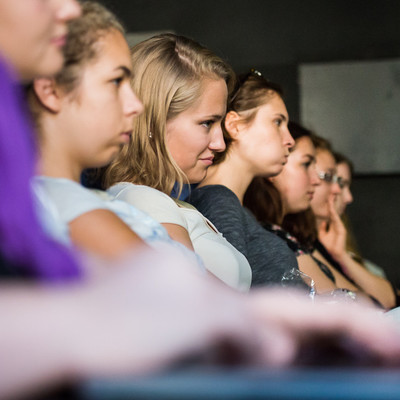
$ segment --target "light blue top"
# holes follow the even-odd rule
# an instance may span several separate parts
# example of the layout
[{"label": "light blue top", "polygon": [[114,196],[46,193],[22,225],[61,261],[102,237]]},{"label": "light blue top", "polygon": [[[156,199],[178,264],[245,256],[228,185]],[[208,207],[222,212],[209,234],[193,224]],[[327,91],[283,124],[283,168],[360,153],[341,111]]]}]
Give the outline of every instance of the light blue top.
[{"label": "light blue top", "polygon": [[[157,248],[157,244],[164,243],[180,249],[180,251],[200,265],[203,270],[204,266],[198,256],[184,246],[177,242],[172,240],[163,226],[148,215],[129,204],[123,201],[116,199],[105,191],[87,189],[80,184],[69,179],[40,176],[36,176],[33,181],[34,193],[39,197],[41,208],[46,210],[47,218],[42,218],[49,231],[55,239],[65,242],[64,234],[69,233],[68,225],[76,218],[84,214],[94,210],[101,209],[108,210],[114,213],[124,222],[140,237],[148,244],[153,247]],[[62,226],[50,227],[56,223]]]}]

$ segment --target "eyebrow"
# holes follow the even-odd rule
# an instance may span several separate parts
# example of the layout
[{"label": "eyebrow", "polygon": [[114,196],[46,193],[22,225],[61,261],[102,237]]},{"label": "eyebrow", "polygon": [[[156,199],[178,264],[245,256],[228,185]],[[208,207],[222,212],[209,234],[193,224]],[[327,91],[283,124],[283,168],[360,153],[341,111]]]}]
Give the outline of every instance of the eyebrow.
[{"label": "eyebrow", "polygon": [[203,117],[202,119],[207,119],[222,120],[222,119],[224,115],[216,114],[212,114],[214,115],[208,115]]},{"label": "eyebrow", "polygon": [[284,121],[288,121],[288,117],[280,113],[277,113],[276,115],[281,117]]},{"label": "eyebrow", "polygon": [[119,66],[114,69],[116,70],[122,70],[122,73],[123,71],[125,77],[127,78],[131,78],[133,74],[132,73],[131,69],[127,68],[129,67],[123,66]]},{"label": "eyebrow", "polygon": [[304,157],[307,157],[310,161],[315,162],[316,160],[315,156],[314,156],[310,154],[305,154]]}]

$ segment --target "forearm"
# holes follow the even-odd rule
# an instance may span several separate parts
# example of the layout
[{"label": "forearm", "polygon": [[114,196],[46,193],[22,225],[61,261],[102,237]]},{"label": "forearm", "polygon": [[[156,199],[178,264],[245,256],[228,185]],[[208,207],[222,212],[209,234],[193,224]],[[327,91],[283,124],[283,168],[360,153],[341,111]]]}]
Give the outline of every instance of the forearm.
[{"label": "forearm", "polygon": [[69,223],[70,236],[73,243],[79,248],[85,251],[93,254],[111,259],[120,257],[123,253],[135,248],[138,249],[146,246],[142,239],[114,213],[108,210],[97,209],[86,213],[76,218]]},{"label": "forearm", "polygon": [[73,354],[70,344],[73,337],[70,331],[76,329],[75,312],[79,309],[79,305],[73,308],[72,290],[67,294],[65,290],[49,289],[19,285],[12,287],[3,285],[0,290],[0,318],[2,325],[0,332],[0,398],[5,398],[26,393],[30,394],[44,387],[66,381],[72,377]]},{"label": "forearm", "polygon": [[347,275],[364,291],[375,298],[386,308],[391,308],[395,306],[395,295],[391,284],[387,280],[373,274],[356,261],[346,252],[341,255],[335,257],[342,267]]},{"label": "forearm", "polygon": [[312,278],[315,284],[316,293],[321,294],[335,290],[336,286],[334,282],[327,277],[322,271],[317,264],[311,257],[309,254],[304,254],[297,257],[298,262],[300,271],[306,274]]}]

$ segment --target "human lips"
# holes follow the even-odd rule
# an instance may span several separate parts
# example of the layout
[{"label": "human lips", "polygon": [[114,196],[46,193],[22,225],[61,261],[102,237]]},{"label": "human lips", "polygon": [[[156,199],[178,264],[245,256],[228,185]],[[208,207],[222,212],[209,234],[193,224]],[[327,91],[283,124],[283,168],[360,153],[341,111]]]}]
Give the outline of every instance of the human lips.
[{"label": "human lips", "polygon": [[57,46],[58,47],[63,47],[66,43],[67,39],[67,35],[65,34],[60,35],[56,36],[51,39],[51,43]]},{"label": "human lips", "polygon": [[127,132],[122,132],[120,135],[121,141],[124,143],[129,143],[131,138],[132,132],[133,131],[125,131]]},{"label": "human lips", "polygon": [[201,161],[207,165],[211,165],[213,164],[214,156],[209,156],[211,157],[206,157],[200,158],[200,162]]},{"label": "human lips", "polygon": [[285,154],[283,158],[282,164],[284,165],[288,162],[289,154],[290,153],[286,154]]},{"label": "human lips", "polygon": [[307,192],[307,193],[309,200],[312,200],[314,195],[314,191],[311,191]]}]

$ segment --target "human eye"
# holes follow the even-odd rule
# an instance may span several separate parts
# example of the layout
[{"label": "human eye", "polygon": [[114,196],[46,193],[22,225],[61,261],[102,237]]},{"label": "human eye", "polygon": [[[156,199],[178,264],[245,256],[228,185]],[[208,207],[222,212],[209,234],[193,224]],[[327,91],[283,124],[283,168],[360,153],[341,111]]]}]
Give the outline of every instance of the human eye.
[{"label": "human eye", "polygon": [[213,125],[215,121],[213,120],[205,120],[207,121],[203,121],[199,124],[204,127],[208,130],[210,130],[211,126]]},{"label": "human eye", "polygon": [[329,183],[332,183],[335,175],[334,174],[333,172],[329,171],[325,174],[325,181]]},{"label": "human eye", "polygon": [[309,156],[308,160],[305,160],[303,164],[303,165],[305,168],[307,170],[311,168],[316,169],[316,163],[314,158],[310,157]]},{"label": "human eye", "polygon": [[281,118],[276,118],[274,121],[274,122],[278,127],[282,127],[281,126],[283,122],[283,119]]},{"label": "human eye", "polygon": [[124,77],[122,76],[118,76],[120,77],[117,77],[111,80],[111,84],[112,83],[117,87],[119,87],[123,81],[124,79]]}]

